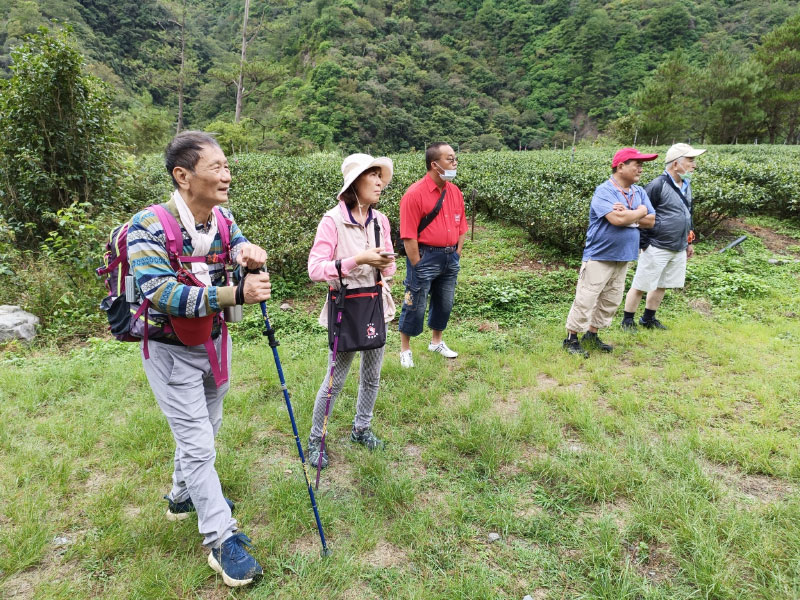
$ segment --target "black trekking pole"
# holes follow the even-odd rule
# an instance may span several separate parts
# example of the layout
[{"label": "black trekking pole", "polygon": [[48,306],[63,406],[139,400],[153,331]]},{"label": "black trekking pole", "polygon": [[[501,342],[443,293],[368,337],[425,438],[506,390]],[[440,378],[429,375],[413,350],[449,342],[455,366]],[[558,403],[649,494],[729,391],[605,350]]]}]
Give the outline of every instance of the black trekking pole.
[{"label": "black trekking pole", "polygon": [[321,556],[324,557],[330,556],[331,552],[327,546],[319,514],[313,489],[311,484],[294,414],[289,394],[277,349],[279,343],[276,339],[274,330],[271,326],[268,316],[266,306],[266,302],[262,301],[260,304],[265,326],[263,333],[269,340],[269,344],[272,349],[274,359],[287,409],[289,414],[297,448],[302,465],[303,472],[322,545]]}]

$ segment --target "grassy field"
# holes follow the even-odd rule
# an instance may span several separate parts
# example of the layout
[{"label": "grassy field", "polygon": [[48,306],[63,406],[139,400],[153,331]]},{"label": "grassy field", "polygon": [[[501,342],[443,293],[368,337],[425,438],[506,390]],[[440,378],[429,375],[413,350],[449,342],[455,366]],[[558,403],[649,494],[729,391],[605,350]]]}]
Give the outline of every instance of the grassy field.
[{"label": "grassy field", "polygon": [[[734,224],[727,236],[700,244],[685,292],[669,293],[658,316],[671,330],[626,335],[615,325],[603,337],[617,346],[612,355],[569,356],[559,347],[576,277],[575,261],[564,264],[513,228],[479,220],[475,240],[466,246],[454,320],[445,340],[462,355],[450,362],[425,352],[425,336],[414,340],[415,370],[399,368],[396,323],[390,333],[373,428],[389,442],[385,451],[369,453],[347,441],[357,387],[354,372],[337,405],[329,438],[331,467],[323,473],[318,503],[333,556],[323,559],[271,353],[260,333],[255,309],[237,329],[233,382],[218,443],[217,465],[226,494],[237,502],[237,517],[265,571],[264,580],[247,590],[229,591],[207,566],[194,517],[175,524],[164,519],[173,448],[171,435],[149,389],[135,345],[96,340],[72,349],[7,346],[0,355],[0,595],[4,598],[368,598],[449,599],[523,598],[769,599],[800,598],[800,262],[800,229],[791,223],[762,219]],[[324,292],[318,286],[291,300],[294,310],[283,312],[271,303],[283,363],[303,439],[307,436],[314,394],[325,373],[325,333],[313,326]],[[740,228],[751,232],[739,251],[716,253]]]}]

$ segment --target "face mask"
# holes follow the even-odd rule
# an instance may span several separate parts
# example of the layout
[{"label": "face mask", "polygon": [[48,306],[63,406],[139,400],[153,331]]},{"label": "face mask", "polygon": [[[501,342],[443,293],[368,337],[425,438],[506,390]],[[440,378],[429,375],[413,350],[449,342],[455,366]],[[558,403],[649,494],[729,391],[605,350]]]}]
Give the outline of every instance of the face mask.
[{"label": "face mask", "polygon": [[687,172],[680,175],[680,176],[683,181],[687,183],[691,183],[691,181],[693,174],[692,172]]},{"label": "face mask", "polygon": [[[447,181],[451,181],[455,179],[457,173],[456,169],[449,170],[445,168],[439,175],[443,180]],[[441,169],[438,164],[437,165],[438,168]]]}]

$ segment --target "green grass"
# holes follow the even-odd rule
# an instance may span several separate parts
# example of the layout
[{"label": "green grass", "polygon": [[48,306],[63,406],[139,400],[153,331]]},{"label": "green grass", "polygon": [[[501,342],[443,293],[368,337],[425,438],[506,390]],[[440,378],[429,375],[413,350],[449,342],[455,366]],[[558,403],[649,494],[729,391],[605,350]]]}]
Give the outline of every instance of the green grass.
[{"label": "green grass", "polygon": [[[226,494],[235,499],[241,527],[252,539],[266,575],[259,585],[231,593],[207,566],[193,517],[177,524],[165,521],[163,494],[168,491],[173,441],[143,374],[136,345],[94,340],[74,350],[7,345],[0,362],[0,597],[77,598],[518,598],[775,599],[800,597],[800,435],[800,321],[800,263],[768,264],[773,253],[752,235],[739,252],[716,254],[725,239],[700,244],[685,292],[669,292],[659,315],[671,330],[627,336],[613,326],[603,337],[617,346],[613,354],[580,359],[562,352],[563,323],[575,290],[575,259],[566,264],[513,228],[481,220],[474,240],[466,245],[454,319],[445,339],[462,354],[452,362],[425,352],[425,335],[413,341],[416,367],[409,372],[399,368],[396,324],[390,332],[374,426],[388,444],[384,452],[369,453],[347,441],[358,382],[353,372],[338,402],[329,433],[331,468],[324,471],[317,502],[333,556],[324,561],[270,349],[259,333],[259,314],[252,308],[237,329],[233,381],[218,442],[218,469]],[[325,332],[313,326],[324,295],[321,285],[298,291],[292,312],[271,305],[282,360],[303,440],[307,437],[314,394],[325,374]],[[394,296],[402,296],[402,272],[395,277]],[[501,534],[498,542],[487,542],[489,532]]]}]

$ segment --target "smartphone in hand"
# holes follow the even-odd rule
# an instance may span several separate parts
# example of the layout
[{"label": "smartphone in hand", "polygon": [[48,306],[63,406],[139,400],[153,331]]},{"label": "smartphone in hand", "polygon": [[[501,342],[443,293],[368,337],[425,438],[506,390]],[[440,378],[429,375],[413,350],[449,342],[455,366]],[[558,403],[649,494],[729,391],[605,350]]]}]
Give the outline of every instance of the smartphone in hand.
[{"label": "smartphone in hand", "polygon": [[383,251],[385,252],[380,252],[379,255],[383,257],[388,257],[393,258],[397,256],[397,253],[393,253],[387,252]]}]

